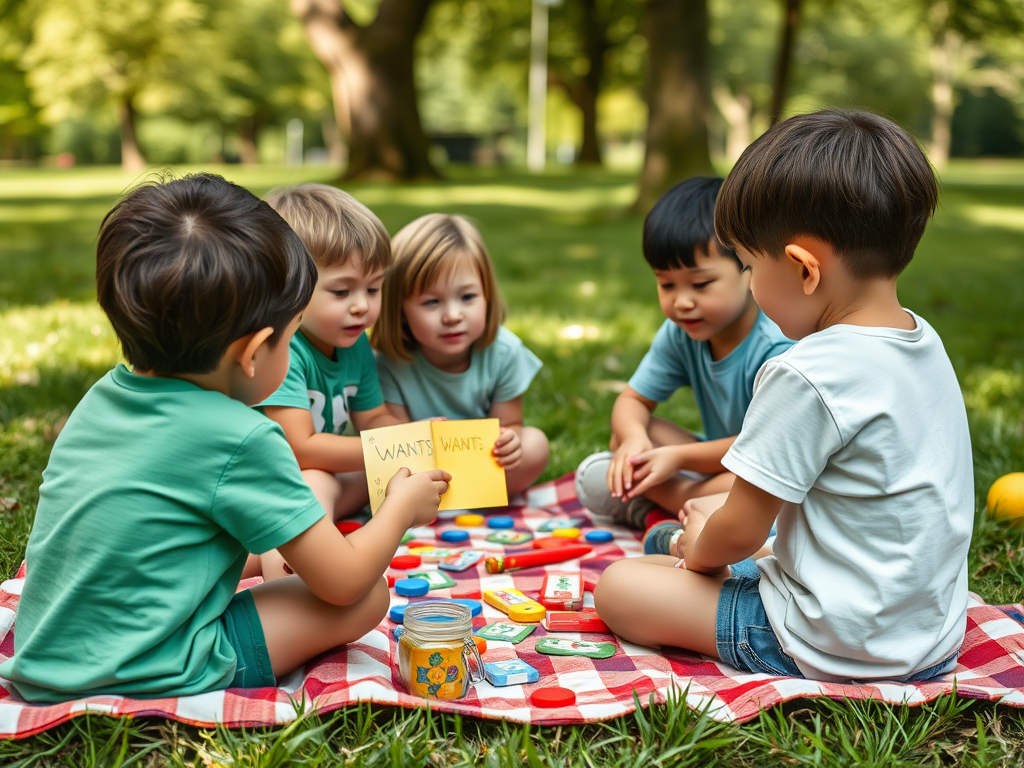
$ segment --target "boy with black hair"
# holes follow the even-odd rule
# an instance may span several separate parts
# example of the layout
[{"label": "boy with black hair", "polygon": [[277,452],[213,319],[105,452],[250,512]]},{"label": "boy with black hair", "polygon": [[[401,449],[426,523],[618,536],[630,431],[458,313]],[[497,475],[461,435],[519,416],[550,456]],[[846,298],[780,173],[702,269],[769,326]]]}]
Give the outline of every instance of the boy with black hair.
[{"label": "boy with black hair", "polygon": [[[97,248],[97,293],[133,369],[119,365],[91,388],[70,416],[51,453],[26,554],[27,576],[19,603],[15,653],[0,670],[26,700],[45,703],[107,693],[145,698],[194,694],[223,688],[268,686],[319,653],[361,637],[376,626],[388,610],[389,595],[383,575],[407,528],[433,521],[449,475],[439,472],[395,475],[379,513],[366,526],[343,538],[304,481],[280,427],[250,407],[278,388],[288,369],[290,340],[316,283],[318,271],[302,243],[277,213],[251,193],[216,176],[201,174],[136,188],[115,206],[102,223]],[[262,552],[280,549],[297,575],[235,594],[248,552]]]},{"label": "boy with black hair", "polygon": [[[913,683],[953,670],[966,629],[967,557],[975,512],[971,446],[962,392],[938,335],[924,320],[900,306],[895,282],[912,257],[938,199],[933,170],[912,138],[893,123],[872,113],[826,111],[792,118],[770,129],[744,152],[722,187],[716,210],[716,228],[722,241],[735,247],[759,304],[797,344],[761,367],[742,431],[722,462],[737,477],[726,498],[693,500],[686,507],[686,528],[668,522],[654,528],[677,529],[664,554],[614,563],[601,578],[594,598],[601,616],[614,631],[636,644],[681,646],[718,658],[743,671],[838,681],[888,679]],[[774,554],[756,561],[757,575],[739,575],[727,566],[757,551],[777,517]]]},{"label": "boy with black hair", "polygon": [[[575,479],[577,496],[598,523],[623,523],[643,530],[655,505],[675,513],[691,498],[728,490],[733,479],[720,462],[738,432],[751,397],[754,377],[762,362],[785,351],[792,344],[759,309],[749,291],[749,280],[734,252],[719,241],[714,232],[714,204],[723,179],[697,176],[674,186],[654,205],[643,225],[643,253],[657,280],[659,301],[666,319],[625,390],[616,399],[611,418],[611,451],[594,454],[580,464]],[[684,385],[692,388],[701,416],[705,435],[701,438],[668,421],[652,416],[656,407]]]}]

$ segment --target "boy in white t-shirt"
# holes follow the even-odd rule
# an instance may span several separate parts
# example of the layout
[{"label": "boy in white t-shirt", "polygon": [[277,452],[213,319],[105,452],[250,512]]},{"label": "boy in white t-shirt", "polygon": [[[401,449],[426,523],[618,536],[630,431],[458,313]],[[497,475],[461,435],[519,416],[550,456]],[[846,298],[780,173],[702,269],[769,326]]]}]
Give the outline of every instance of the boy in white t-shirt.
[{"label": "boy in white t-shirt", "polygon": [[[761,367],[740,435],[722,462],[737,478],[730,493],[689,502],[685,528],[666,522],[647,533],[664,543],[665,554],[615,562],[601,578],[595,597],[599,613],[614,631],[636,644],[681,646],[718,657],[740,670],[834,681],[889,679],[914,682],[953,670],[966,627],[967,561],[974,511],[972,457],[963,397],[939,337],[924,320],[899,306],[895,280],[909,262],[938,199],[933,171],[913,139],[890,121],[870,113],[826,111],[792,118],[768,131],[745,151],[723,186],[716,207],[716,232],[750,271],[752,293],[762,309],[796,345]],[[776,516],[778,533],[773,555],[757,560],[758,575],[738,576],[727,568],[760,549]]]}]

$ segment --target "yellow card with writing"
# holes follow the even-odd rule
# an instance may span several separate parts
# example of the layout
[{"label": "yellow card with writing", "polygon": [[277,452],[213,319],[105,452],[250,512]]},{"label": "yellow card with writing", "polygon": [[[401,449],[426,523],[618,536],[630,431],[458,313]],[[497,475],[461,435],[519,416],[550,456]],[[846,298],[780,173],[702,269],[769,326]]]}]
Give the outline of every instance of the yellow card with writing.
[{"label": "yellow card with writing", "polygon": [[508,502],[504,471],[493,456],[492,450],[499,433],[499,421],[495,419],[420,422],[362,431],[361,440],[372,513],[376,513],[385,496],[386,486],[395,473],[403,466],[416,473],[440,467],[453,475],[449,490],[441,498],[440,510],[506,506]]},{"label": "yellow card with writing", "polygon": [[435,468],[430,422],[415,422],[406,424],[361,431],[360,434],[372,513],[376,513],[385,496],[386,485],[401,467],[407,467],[413,472],[428,471]]},{"label": "yellow card with writing", "polygon": [[499,435],[499,421],[495,419],[479,419],[475,420],[455,420],[430,422],[436,466],[449,472],[452,476],[448,491],[443,495],[440,509],[471,509],[485,507],[502,507],[508,504],[505,473],[491,452]]}]

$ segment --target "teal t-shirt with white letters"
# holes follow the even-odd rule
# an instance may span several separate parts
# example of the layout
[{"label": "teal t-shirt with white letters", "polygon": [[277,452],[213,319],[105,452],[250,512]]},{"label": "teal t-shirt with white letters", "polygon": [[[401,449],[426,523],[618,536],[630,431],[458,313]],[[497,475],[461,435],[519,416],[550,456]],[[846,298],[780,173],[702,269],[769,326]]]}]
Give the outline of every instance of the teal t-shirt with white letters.
[{"label": "teal t-shirt with white letters", "polygon": [[248,552],[261,553],[289,542],[324,517],[324,511],[304,481],[280,426],[242,403],[181,379],[136,375],[120,365],[93,386],[72,413],[55,444],[43,476],[39,502],[26,553],[27,575],[19,601],[14,656],[0,666],[0,673],[30,702],[50,702],[106,694],[146,698],[195,694],[228,687],[235,675],[237,658],[221,618],[236,591]]},{"label": "teal t-shirt with white letters", "polygon": [[271,406],[303,408],[311,412],[316,433],[344,434],[351,413],[371,410],[384,404],[373,353],[365,333],[361,335],[352,347],[335,349],[336,360],[329,359],[305,337],[300,329],[293,336],[290,347],[290,366],[285,380],[276,392],[260,404],[261,407]]}]

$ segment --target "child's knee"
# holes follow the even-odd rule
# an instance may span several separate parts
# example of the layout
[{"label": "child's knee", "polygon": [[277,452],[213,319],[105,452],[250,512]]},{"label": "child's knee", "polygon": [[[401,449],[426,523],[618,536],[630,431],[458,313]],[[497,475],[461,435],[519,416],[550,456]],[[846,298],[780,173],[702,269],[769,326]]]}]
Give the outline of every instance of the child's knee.
[{"label": "child's knee", "polygon": [[600,616],[612,627],[618,623],[617,619],[623,605],[628,604],[630,592],[632,588],[631,567],[630,563],[624,559],[612,563],[602,574],[598,581],[594,593],[595,608]]},{"label": "child's knee", "polygon": [[531,464],[539,464],[542,468],[547,465],[550,455],[550,445],[546,434],[538,428],[529,426],[523,428],[521,439],[523,447],[524,456],[528,458]]}]

